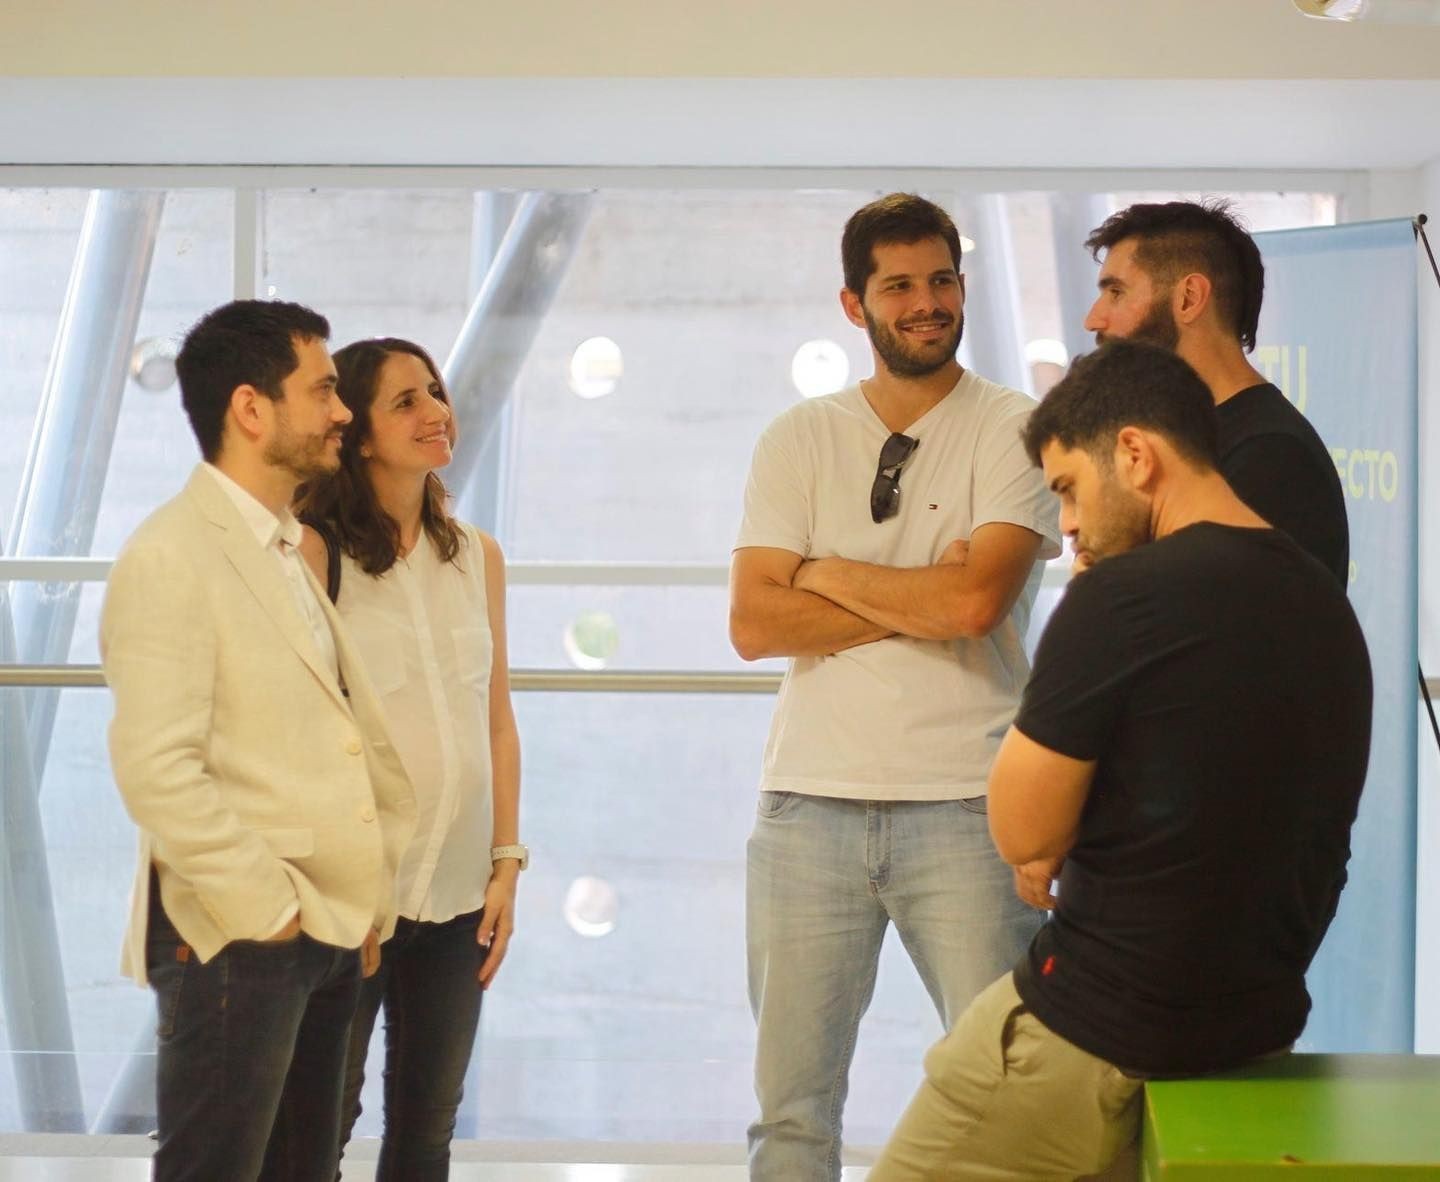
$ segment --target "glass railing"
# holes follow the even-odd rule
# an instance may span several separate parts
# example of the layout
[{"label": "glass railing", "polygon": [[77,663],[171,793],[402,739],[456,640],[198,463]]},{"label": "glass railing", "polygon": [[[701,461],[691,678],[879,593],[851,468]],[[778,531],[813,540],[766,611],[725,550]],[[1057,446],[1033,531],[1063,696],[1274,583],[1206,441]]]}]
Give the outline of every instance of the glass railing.
[{"label": "glass railing", "polygon": [[[744,972],[744,849],[753,816],[756,775],[772,702],[726,674],[691,674],[686,692],[595,692],[578,695],[539,689],[516,696],[525,753],[524,830],[535,857],[522,882],[518,931],[500,978],[485,1000],[479,1045],[458,1127],[462,1136],[484,1139],[733,1141],[750,1118],[753,1035]],[[54,737],[44,768],[27,782],[6,748],[5,905],[0,911],[4,1012],[0,1016],[0,1131],[143,1131],[153,1126],[152,995],[118,976],[118,959],[133,868],[136,835],[110,779],[104,743],[108,695],[73,685],[79,671],[28,671],[62,683]],[[852,1141],[879,1141],[912,1090],[924,1048],[939,1034],[938,1018],[902,954],[886,958],[853,1073]],[[379,1062],[370,1071],[359,1136],[378,1131]],[[23,712],[44,689],[0,687],[0,713]],[[558,681],[638,675],[548,674]],[[14,667],[0,670],[0,681],[17,679]]]}]

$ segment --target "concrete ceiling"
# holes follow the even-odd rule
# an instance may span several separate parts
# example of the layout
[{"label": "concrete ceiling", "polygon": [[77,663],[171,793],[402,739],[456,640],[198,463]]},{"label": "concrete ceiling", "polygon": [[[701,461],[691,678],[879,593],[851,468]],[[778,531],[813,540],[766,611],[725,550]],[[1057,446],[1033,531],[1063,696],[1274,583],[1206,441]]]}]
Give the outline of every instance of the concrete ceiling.
[{"label": "concrete ceiling", "polygon": [[[1440,79],[1440,26],[1349,25],[1304,18],[1289,0],[945,0],[923,5],[887,5],[871,0],[557,0],[529,4],[510,0],[249,0],[242,3],[198,3],[194,0],[4,0],[0,29],[0,77],[108,77],[773,78]],[[1374,0],[1378,7],[1414,0]]]},{"label": "concrete ceiling", "polygon": [[0,0],[0,163],[271,164],[1075,169],[1406,169],[1440,157],[1440,25],[1346,25],[1305,19],[1288,0],[957,0],[910,9],[861,0],[720,0],[663,4],[658,0],[549,0],[538,6],[499,0],[258,0],[220,5],[178,0]]}]

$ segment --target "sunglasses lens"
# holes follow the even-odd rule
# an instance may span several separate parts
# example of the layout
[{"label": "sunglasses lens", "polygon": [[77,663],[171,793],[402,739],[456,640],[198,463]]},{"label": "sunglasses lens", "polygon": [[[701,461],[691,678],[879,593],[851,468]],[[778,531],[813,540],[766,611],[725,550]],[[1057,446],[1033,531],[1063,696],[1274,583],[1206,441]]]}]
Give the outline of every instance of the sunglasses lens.
[{"label": "sunglasses lens", "polygon": [[914,449],[917,441],[902,434],[897,433],[890,436],[882,448],[879,461],[879,467],[883,469],[894,467],[903,463]]},{"label": "sunglasses lens", "polygon": [[876,523],[882,522],[895,514],[898,509],[898,482],[881,474],[873,484],[870,498],[872,518]]},{"label": "sunglasses lens", "polygon": [[870,499],[872,519],[878,524],[895,515],[899,506],[899,478],[901,468],[918,445],[917,440],[897,432],[890,435],[882,447]]}]

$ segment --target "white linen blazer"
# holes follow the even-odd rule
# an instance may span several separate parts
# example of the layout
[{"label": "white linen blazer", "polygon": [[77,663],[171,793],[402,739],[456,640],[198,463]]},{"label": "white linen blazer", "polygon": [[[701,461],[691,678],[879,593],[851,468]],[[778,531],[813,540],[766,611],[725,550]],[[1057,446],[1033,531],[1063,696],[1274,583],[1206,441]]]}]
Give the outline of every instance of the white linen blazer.
[{"label": "white linen blazer", "polygon": [[198,467],[181,493],[150,516],[131,537],[112,568],[101,618],[100,653],[116,707],[108,736],[113,772],[128,811],[140,829],[139,854],[121,970],[143,985],[151,866],[156,868],[165,913],[203,963],[232,940],[264,938],[297,901],[301,930],[321,943],[357,948],[372,925],[388,936],[395,926],[395,871],[414,830],[415,795],[390,738],[369,679],[339,617],[306,569],[333,633],[348,702],[324,665],[283,573],[214,478]]}]

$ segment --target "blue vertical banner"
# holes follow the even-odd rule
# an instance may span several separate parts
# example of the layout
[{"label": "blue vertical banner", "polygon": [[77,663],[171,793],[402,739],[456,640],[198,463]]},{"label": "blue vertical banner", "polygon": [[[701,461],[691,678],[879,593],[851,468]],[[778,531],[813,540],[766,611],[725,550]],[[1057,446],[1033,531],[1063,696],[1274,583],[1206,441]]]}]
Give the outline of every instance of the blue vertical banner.
[{"label": "blue vertical banner", "polygon": [[1414,1015],[1417,803],[1418,328],[1416,242],[1411,221],[1407,219],[1256,234],[1266,267],[1266,291],[1253,363],[1312,421],[1333,456],[1346,497],[1351,553],[1349,596],[1367,637],[1374,676],[1375,704],[1369,772],[1352,841],[1349,879],[1334,922],[1308,976],[1314,1007],[1298,1050],[1339,1052],[1408,1052],[1413,1049]]}]

